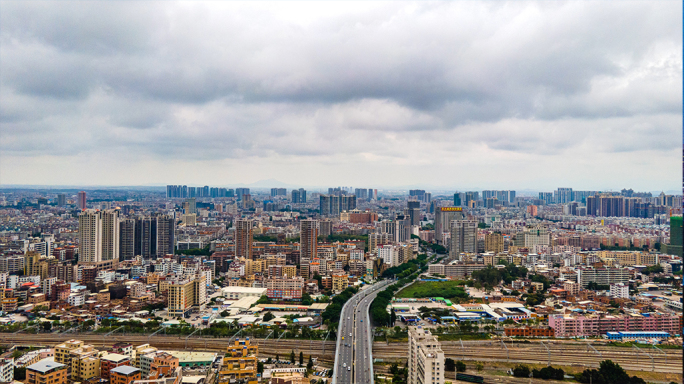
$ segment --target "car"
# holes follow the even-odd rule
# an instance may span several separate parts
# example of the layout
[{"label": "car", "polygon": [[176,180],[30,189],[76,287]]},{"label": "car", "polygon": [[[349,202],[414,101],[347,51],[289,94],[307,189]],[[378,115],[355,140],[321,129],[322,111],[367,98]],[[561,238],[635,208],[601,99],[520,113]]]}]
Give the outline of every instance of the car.
[{"label": "car", "polygon": [[362,322],[363,322],[363,319],[359,320]]},{"label": "car", "polygon": [[347,367],[347,370],[350,371],[351,369],[351,367]]},{"label": "car", "polygon": [[343,367],[347,367],[346,362],[345,364],[344,362]]},{"label": "car", "polygon": [[349,333],[350,338],[352,335],[352,333]]}]

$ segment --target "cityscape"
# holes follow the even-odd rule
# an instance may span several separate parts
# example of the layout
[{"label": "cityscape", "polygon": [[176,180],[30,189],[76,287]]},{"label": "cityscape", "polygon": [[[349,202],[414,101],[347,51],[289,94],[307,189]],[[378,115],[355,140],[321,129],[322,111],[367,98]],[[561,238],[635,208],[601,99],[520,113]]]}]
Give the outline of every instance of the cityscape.
[{"label": "cityscape", "polygon": [[0,0],[0,384],[684,384],[683,236],[684,198],[683,80],[684,2],[671,0],[322,1]]},{"label": "cityscape", "polygon": [[326,190],[225,188],[169,185],[165,188],[90,190],[0,189],[0,251],[2,382],[55,383],[108,381],[124,384],[166,383],[405,383],[488,382],[498,377],[530,377],[541,380],[589,380],[607,364],[615,364],[630,382],[646,382],[639,373],[678,383],[681,379],[682,328],[682,196],[623,189],[619,192],[585,191],[563,188],[530,196],[511,190],[457,191],[448,195],[421,190],[396,191],[372,188],[333,187]]}]

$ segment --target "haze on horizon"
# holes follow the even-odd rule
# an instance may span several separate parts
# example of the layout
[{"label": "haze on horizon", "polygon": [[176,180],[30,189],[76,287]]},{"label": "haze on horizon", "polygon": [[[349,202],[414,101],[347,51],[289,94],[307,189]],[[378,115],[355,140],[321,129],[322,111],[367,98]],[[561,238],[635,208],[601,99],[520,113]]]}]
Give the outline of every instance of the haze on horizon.
[{"label": "haze on horizon", "polygon": [[628,188],[645,191],[681,190],[682,112],[682,3],[673,1],[647,2],[274,2],[45,2],[3,1],[0,16],[0,185],[150,185],[154,184],[237,185],[273,178],[288,185],[384,187],[415,185],[449,188],[460,185],[496,189],[553,190],[560,186],[589,191]]}]

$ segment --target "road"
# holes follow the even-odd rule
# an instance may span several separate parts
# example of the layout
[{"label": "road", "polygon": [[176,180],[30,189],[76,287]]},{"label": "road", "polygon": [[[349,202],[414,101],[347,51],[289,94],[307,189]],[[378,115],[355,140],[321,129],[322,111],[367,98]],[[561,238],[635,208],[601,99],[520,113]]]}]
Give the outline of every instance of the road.
[{"label": "road", "polygon": [[337,348],[335,354],[335,363],[333,371],[333,384],[342,384],[353,383],[357,384],[373,382],[372,357],[369,308],[375,296],[389,285],[396,281],[389,280],[380,282],[362,290],[347,301],[342,310],[338,327],[338,333]]}]

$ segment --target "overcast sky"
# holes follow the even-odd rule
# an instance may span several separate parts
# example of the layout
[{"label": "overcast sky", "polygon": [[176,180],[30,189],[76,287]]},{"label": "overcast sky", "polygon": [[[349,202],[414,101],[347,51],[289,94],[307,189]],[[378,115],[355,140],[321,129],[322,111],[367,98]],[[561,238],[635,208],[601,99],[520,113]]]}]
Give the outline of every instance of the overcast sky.
[{"label": "overcast sky", "polygon": [[111,185],[186,184],[191,185],[227,185],[273,179],[292,185],[375,187],[418,185],[464,189],[469,187],[549,190],[564,186],[583,189],[681,190],[682,180],[682,1],[474,2],[336,2],[320,1],[263,3],[217,2],[0,2],[0,184]]}]

